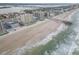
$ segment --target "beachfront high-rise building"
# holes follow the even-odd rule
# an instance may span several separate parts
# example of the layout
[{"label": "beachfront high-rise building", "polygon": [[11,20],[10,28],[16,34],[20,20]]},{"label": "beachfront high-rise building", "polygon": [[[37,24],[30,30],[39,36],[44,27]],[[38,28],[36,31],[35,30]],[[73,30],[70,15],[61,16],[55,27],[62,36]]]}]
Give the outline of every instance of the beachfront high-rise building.
[{"label": "beachfront high-rise building", "polygon": [[22,22],[26,25],[30,24],[34,21],[33,16],[33,14],[31,14],[27,13],[27,14],[20,15],[20,18]]}]

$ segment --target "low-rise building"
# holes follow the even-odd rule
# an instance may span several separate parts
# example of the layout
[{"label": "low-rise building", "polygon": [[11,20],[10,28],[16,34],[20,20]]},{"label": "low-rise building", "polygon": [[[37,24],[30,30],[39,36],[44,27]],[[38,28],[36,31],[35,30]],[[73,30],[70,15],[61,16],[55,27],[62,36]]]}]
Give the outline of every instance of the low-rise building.
[{"label": "low-rise building", "polygon": [[49,18],[50,15],[49,12],[45,11],[41,11],[40,9],[39,11],[37,10],[33,12],[33,14],[36,18],[37,16],[37,20],[44,20],[45,18]]}]

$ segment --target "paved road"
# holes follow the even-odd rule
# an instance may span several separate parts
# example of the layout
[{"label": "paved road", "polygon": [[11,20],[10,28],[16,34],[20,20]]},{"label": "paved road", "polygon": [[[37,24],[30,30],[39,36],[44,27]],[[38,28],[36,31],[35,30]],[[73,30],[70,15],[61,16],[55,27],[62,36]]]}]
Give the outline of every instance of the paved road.
[{"label": "paved road", "polygon": [[[48,34],[54,31],[56,31],[56,29],[60,26],[61,22],[53,21],[54,20],[50,20],[48,21],[47,21],[32,27],[23,29],[19,31],[16,31],[16,32],[9,35],[5,35],[7,36],[0,37],[0,54],[4,53],[2,52],[7,52],[4,54],[9,54],[14,50],[23,46],[24,46],[26,43],[28,47],[30,44],[33,44],[37,42],[38,40],[38,42],[45,38]],[[66,15],[66,14],[65,13],[65,15]],[[67,13],[67,15],[68,15],[68,14]]]}]

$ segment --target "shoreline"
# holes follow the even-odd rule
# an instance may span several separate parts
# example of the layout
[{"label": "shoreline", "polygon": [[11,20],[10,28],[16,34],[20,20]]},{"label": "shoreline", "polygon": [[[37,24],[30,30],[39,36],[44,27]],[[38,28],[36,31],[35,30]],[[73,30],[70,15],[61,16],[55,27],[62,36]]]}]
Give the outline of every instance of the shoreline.
[{"label": "shoreline", "polygon": [[[48,43],[48,42],[52,40],[52,38],[62,31],[63,31],[67,28],[66,25],[62,24],[57,28],[57,30],[56,31],[49,34],[47,34],[49,35],[45,37],[47,38],[45,38],[39,42],[38,42],[29,48],[25,47],[21,48],[20,52],[18,53],[15,54],[22,54],[24,51],[25,50],[29,49],[40,46],[40,45],[44,45]],[[72,15],[78,11],[79,10],[76,10],[70,14],[65,20],[68,19],[68,21],[72,21],[71,20]],[[66,27],[66,28],[65,29],[65,27]],[[18,50],[18,49],[17,48],[17,50]]]},{"label": "shoreline", "polygon": [[[44,39],[39,42],[38,42],[33,45],[27,46],[27,44],[21,48],[18,48],[12,52],[17,55],[19,54],[22,54],[27,50],[37,47],[41,45],[45,45],[46,44],[51,40],[53,39],[51,39],[53,34],[53,36],[55,36],[62,31],[64,30],[62,29],[64,26],[62,23],[60,27],[59,25],[59,29],[58,27],[57,31],[51,33],[47,35]],[[5,52],[1,54],[7,53]],[[49,40],[49,38],[50,38],[50,39]]]}]

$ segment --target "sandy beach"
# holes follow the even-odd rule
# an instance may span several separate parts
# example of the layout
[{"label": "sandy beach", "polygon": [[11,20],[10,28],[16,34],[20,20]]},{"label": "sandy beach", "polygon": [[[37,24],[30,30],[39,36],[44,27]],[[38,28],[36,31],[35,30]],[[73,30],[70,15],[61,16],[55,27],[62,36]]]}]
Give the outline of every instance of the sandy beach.
[{"label": "sandy beach", "polygon": [[0,37],[0,54],[13,54],[13,51],[26,45],[27,48],[34,45],[35,43],[40,42],[49,34],[52,32],[58,31],[57,30],[62,23],[57,21],[53,21],[53,19],[57,18],[56,19],[66,20],[70,20],[70,18],[74,13],[76,10],[73,10],[62,14],[55,17],[50,20],[46,20],[45,22],[40,22],[42,23],[26,28],[28,27],[25,27],[18,31],[18,30],[12,33],[10,33]]}]

